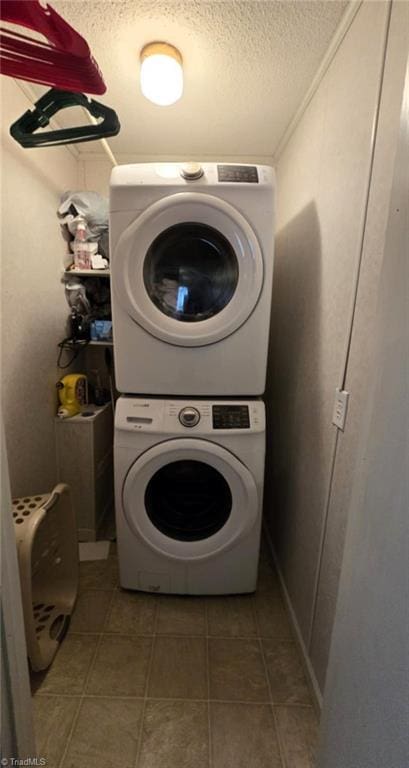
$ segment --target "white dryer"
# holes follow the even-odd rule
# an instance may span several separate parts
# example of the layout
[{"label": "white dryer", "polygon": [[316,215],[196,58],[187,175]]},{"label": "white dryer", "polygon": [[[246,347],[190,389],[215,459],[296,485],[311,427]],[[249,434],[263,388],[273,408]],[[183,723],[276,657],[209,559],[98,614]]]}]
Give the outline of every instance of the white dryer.
[{"label": "white dryer", "polygon": [[197,164],[147,164],[119,166],[113,169],[110,186],[110,240],[114,347],[117,387],[122,393],[143,393],[155,395],[220,396],[261,395],[265,387],[273,264],[274,173],[271,167],[206,163],[201,166]]},{"label": "white dryer", "polygon": [[227,594],[253,592],[256,587],[261,525],[265,447],[265,410],[262,401],[210,401],[146,399],[122,396],[116,405],[114,453],[117,536],[121,586],[128,589],[179,594]]}]

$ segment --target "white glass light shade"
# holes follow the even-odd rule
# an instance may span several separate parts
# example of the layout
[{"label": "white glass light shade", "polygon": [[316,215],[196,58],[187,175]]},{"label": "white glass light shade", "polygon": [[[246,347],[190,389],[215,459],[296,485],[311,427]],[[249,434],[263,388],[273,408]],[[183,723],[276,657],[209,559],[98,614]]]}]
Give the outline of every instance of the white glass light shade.
[{"label": "white glass light shade", "polygon": [[149,100],[158,105],[167,106],[176,102],[183,94],[183,80],[182,57],[177,49],[167,43],[151,43],[144,47],[141,53],[141,69],[140,76],[142,93]]}]

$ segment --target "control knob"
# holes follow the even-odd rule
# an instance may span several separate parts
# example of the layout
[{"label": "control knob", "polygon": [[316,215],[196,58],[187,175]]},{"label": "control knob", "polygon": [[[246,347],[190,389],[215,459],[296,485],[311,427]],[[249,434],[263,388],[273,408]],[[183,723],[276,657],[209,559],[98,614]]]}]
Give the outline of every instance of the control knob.
[{"label": "control knob", "polygon": [[181,170],[181,176],[186,180],[190,181],[196,180],[202,177],[204,173],[204,171],[202,167],[199,163],[195,162],[190,162],[182,165]]},{"label": "control knob", "polygon": [[179,413],[179,419],[182,425],[186,427],[191,427],[195,426],[199,423],[200,419],[200,413],[196,408],[192,407],[184,407]]}]

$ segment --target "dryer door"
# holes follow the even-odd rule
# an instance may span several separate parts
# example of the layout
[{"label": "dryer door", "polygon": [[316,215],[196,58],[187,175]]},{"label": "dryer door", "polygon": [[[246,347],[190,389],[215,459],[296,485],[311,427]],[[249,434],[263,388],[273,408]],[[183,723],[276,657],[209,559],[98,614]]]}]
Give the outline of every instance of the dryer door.
[{"label": "dryer door", "polygon": [[213,556],[230,547],[247,533],[255,523],[258,512],[258,497],[256,485],[250,472],[234,455],[220,446],[205,440],[184,438],[166,441],[154,446],[139,457],[128,472],[123,489],[123,505],[125,516],[132,530],[154,550],[162,555],[180,560],[202,560]]},{"label": "dryer door", "polygon": [[228,336],[244,323],[256,306],[263,284],[263,260],[257,238],[248,223],[240,213],[224,201],[209,195],[194,193],[179,193],[156,202],[137,218],[122,234],[112,260],[112,274],[115,294],[114,298],[135,321],[157,338],[171,344],[183,346],[199,346],[214,343]]}]

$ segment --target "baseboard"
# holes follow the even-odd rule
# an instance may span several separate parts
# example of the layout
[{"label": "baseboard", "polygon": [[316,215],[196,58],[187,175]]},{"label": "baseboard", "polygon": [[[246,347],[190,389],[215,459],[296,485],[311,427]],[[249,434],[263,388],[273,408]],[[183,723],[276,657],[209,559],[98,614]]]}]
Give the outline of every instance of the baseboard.
[{"label": "baseboard", "polygon": [[274,548],[269,530],[266,524],[263,525],[265,538],[278,575],[284,601],[294,633],[297,642],[301,653],[305,671],[311,692],[314,704],[318,714],[321,714],[323,699],[301,632],[284,580]]}]

